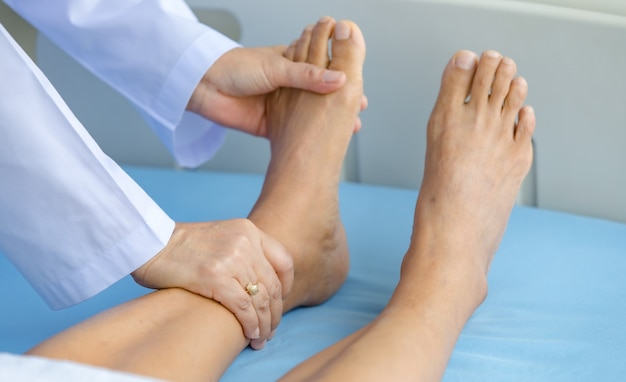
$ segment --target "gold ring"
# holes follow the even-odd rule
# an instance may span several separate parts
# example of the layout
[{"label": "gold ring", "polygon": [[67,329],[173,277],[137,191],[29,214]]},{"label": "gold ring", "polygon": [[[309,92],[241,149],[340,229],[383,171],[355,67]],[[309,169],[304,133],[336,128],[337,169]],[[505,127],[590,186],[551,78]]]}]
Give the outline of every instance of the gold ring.
[{"label": "gold ring", "polygon": [[257,295],[255,294],[259,293],[259,289],[257,284],[248,283],[245,289],[248,294],[252,296]]}]

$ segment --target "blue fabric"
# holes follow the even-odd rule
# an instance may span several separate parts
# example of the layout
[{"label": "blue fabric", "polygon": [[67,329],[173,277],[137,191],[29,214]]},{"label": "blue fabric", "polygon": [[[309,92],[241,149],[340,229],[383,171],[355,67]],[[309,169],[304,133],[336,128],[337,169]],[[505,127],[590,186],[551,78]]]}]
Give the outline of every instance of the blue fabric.
[{"label": "blue fabric", "polygon": [[[530,208],[516,207],[489,276],[490,291],[487,300],[475,313],[463,331],[444,376],[444,381],[624,381],[626,370],[626,225],[602,220]],[[347,282],[333,298],[319,307],[298,309],[285,316],[274,340],[262,351],[245,350],[226,373],[222,381],[273,381],[298,363],[370,322],[385,305],[398,279],[400,262],[409,242],[414,204],[418,193],[414,191],[344,183],[341,187],[342,214],[348,235],[352,256],[352,264]],[[129,172],[175,220],[196,221],[246,216],[260,190],[263,179],[259,176],[137,168],[128,168]],[[0,351],[19,353],[61,330],[97,312],[147,292],[127,278],[95,297],[74,307],[58,312],[51,312],[4,257],[0,257],[0,307]]]}]

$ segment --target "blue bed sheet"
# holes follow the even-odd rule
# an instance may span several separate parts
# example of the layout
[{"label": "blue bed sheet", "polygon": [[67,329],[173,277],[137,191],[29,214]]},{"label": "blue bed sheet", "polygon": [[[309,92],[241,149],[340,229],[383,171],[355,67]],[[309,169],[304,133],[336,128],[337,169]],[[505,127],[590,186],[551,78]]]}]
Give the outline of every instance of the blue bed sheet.
[{"label": "blue bed sheet", "polygon": [[[447,368],[443,381],[626,381],[626,225],[602,220],[530,208],[516,207],[489,276],[490,291],[487,300],[475,313],[464,329]],[[410,236],[413,210],[417,195],[416,191],[343,183],[340,191],[342,216],[348,233],[352,262],[348,280],[337,294],[322,306],[295,310],[284,317],[276,336],[263,351],[244,350],[225,374],[223,381],[273,381],[298,363],[363,326],[373,319],[385,305],[399,277],[399,266]],[[246,216],[257,196],[262,183],[261,176],[224,173],[183,171],[129,167],[127,172],[175,219],[181,221],[202,221]],[[0,352],[20,353],[57,332],[102,310],[147,292],[127,277],[90,300],[63,311],[50,311],[5,258],[0,255]]]}]

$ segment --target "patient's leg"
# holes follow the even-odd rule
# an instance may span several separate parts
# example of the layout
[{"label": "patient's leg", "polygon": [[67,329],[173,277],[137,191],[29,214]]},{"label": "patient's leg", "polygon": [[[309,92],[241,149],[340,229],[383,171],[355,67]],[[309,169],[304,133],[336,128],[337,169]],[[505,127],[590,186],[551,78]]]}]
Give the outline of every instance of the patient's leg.
[{"label": "patient's leg", "polygon": [[477,64],[474,54],[459,51],[450,62],[444,73],[440,94],[428,125],[427,155],[424,179],[416,207],[411,244],[402,264],[400,281],[388,305],[376,320],[363,329],[305,362],[286,376],[285,380],[410,380],[415,381],[440,380],[458,336],[469,317],[487,295],[486,275],[492,258],[499,244],[521,182],[529,170],[532,159],[531,137],[535,123],[533,109],[522,107],[528,87],[522,78],[514,79],[516,69],[514,63],[494,52],[485,52]]},{"label": "patient's leg", "polygon": [[180,289],[164,289],[149,294],[99,314],[55,336],[30,350],[28,354],[67,360],[169,380],[191,381],[218,380],[232,361],[248,343],[236,318],[219,303]]},{"label": "patient's leg", "polygon": [[[348,265],[348,255],[344,233],[338,213],[337,190],[341,166],[355,123],[362,99],[361,68],[365,54],[363,38],[356,27],[348,23],[340,23],[333,43],[331,63],[327,55],[328,38],[333,33],[334,21],[329,19],[304,33],[298,44],[288,51],[292,59],[303,60],[345,71],[348,76],[347,84],[340,90],[325,97],[298,91],[278,91],[271,105],[270,126],[272,157],[261,196],[250,215],[252,221],[284,243],[294,255],[295,280],[293,289],[284,306],[287,311],[295,306],[319,303],[335,292],[345,277]],[[46,341],[28,353],[53,358],[64,359],[171,380],[217,380],[237,355],[248,343],[238,322],[232,314],[218,303],[179,289],[157,291],[98,315]]]}]

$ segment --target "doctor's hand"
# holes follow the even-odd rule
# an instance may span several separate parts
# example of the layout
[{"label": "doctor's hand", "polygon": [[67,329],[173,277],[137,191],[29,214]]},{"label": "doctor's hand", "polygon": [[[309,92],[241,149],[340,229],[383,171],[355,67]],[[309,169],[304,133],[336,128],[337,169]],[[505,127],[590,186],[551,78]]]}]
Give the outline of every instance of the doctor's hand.
[{"label": "doctor's hand", "polygon": [[188,110],[220,124],[240,130],[256,136],[267,137],[267,128],[265,115],[266,95],[281,87],[288,87],[304,89],[323,94],[332,92],[342,87],[347,79],[343,72],[332,71],[312,64],[291,61],[284,57],[285,46],[258,48],[236,48],[226,53],[215,62],[204,76],[195,90],[187,106]]},{"label": "doctor's hand", "polygon": [[250,346],[256,349],[261,349],[281,320],[283,309],[282,300],[291,289],[293,281],[293,266],[292,259],[280,243],[260,230],[248,219],[235,219],[231,220],[201,223],[177,223],[171,238],[167,245],[154,258],[132,273],[133,278],[142,286],[159,289],[174,287],[179,287],[214,300],[220,303],[233,313],[241,323],[245,336],[251,340]]}]

